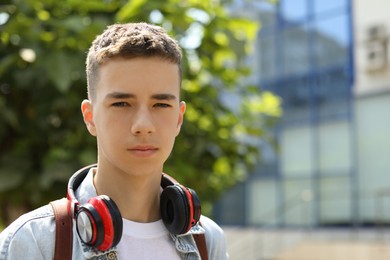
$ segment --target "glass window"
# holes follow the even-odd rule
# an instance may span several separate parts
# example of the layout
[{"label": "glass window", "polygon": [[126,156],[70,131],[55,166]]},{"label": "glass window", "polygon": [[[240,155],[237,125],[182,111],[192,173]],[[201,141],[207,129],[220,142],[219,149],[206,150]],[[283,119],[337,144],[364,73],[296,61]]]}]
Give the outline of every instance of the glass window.
[{"label": "glass window", "polygon": [[281,96],[283,100],[283,111],[284,115],[282,119],[284,122],[288,122],[296,120],[309,120],[310,114],[310,100],[311,96],[310,94],[311,82],[308,78],[302,77],[304,78],[289,78],[281,82],[277,94]]},{"label": "glass window", "polygon": [[320,14],[324,12],[337,9],[346,5],[346,2],[349,0],[314,0],[314,10],[316,14]]},{"label": "glass window", "polygon": [[300,20],[305,19],[308,15],[308,9],[307,0],[283,0],[285,1],[281,1],[280,6],[281,4],[281,13],[284,19],[289,21]]},{"label": "glass window", "polygon": [[245,203],[243,203],[245,200],[246,187],[243,183],[239,183],[232,188],[228,191],[224,193],[224,195],[217,204],[217,208],[214,213],[216,220],[227,225],[242,225],[245,220]]},{"label": "glass window", "polygon": [[280,220],[279,221],[277,217],[279,212],[276,211],[275,207],[278,203],[277,198],[277,186],[275,181],[255,180],[257,181],[251,181],[248,188],[249,195],[248,206],[248,220],[249,224],[256,225],[266,225],[268,226],[277,224]]},{"label": "glass window", "polygon": [[319,125],[318,129],[319,143],[319,167],[322,174],[329,174],[333,175],[338,174],[342,174],[346,175],[350,172],[351,164],[351,140],[348,122],[340,121],[335,121],[331,120],[333,121],[328,121]]},{"label": "glass window", "polygon": [[[277,25],[259,37],[259,57],[260,63],[259,76],[260,82],[267,82],[267,86],[275,86],[271,90],[277,92],[283,99],[284,115],[282,119],[282,123],[307,120],[313,116],[345,115],[349,113],[350,105],[348,101],[350,97],[350,72],[349,67],[351,63],[351,38],[349,13],[347,9],[347,0],[312,0],[280,0],[278,6],[279,16],[272,15],[272,20],[276,18],[283,19]],[[283,18],[287,17],[291,20],[286,22]],[[264,12],[271,12],[269,8]],[[265,15],[263,20],[268,21]]]},{"label": "glass window", "polygon": [[302,127],[296,127],[284,128],[280,135],[280,140],[281,154],[280,156],[281,170],[284,176],[290,177],[295,176],[293,177],[307,176],[311,175],[314,170],[314,160],[313,141],[312,132],[310,126],[304,126]]},{"label": "glass window", "polygon": [[326,19],[317,20],[314,29],[317,33],[318,37],[317,42],[321,42],[321,39],[325,40],[326,39],[335,41],[335,43],[343,47],[348,47],[350,42],[349,35],[349,23],[348,19],[347,14],[342,14],[330,17],[326,17]]},{"label": "glass window", "polygon": [[313,56],[315,61],[316,67],[320,69],[323,68],[334,66],[344,65],[347,64],[349,57],[349,50],[346,48],[337,44],[337,43],[332,40],[328,38],[322,38],[321,36],[316,38],[318,42],[313,48]]},{"label": "glass window", "polygon": [[260,14],[261,30],[267,30],[270,28],[274,27],[274,26],[276,22],[276,13],[277,15],[276,9],[276,5],[274,4],[264,2],[260,2],[259,5],[260,5],[259,10],[260,10]]},{"label": "glass window", "polygon": [[259,150],[261,150],[262,157],[261,159],[257,161],[256,167],[254,173],[261,177],[270,176],[274,176],[278,173],[277,166],[278,161],[279,153],[276,149],[276,147],[272,143],[264,141],[261,141],[259,145]]},{"label": "glass window", "polygon": [[284,75],[289,75],[300,74],[304,73],[308,71],[310,67],[309,62],[309,48],[308,33],[306,29],[302,27],[292,27],[294,28],[289,28],[283,31],[282,41],[283,45],[282,50],[282,62]]},{"label": "glass window", "polygon": [[312,188],[312,183],[311,179],[294,179],[292,180],[285,180],[284,185],[284,201],[285,205],[284,209],[285,217],[285,224],[292,226],[312,225],[314,222],[314,216],[313,212],[314,198]]},{"label": "glass window", "polygon": [[350,105],[348,100],[350,95],[350,84],[347,72],[342,68],[337,68],[332,71],[327,71],[320,76],[316,82],[315,89],[316,103],[318,107],[318,115],[322,117],[338,115],[347,115],[349,111],[349,107]]},{"label": "glass window", "polygon": [[275,64],[276,60],[275,53],[276,53],[275,48],[275,40],[274,36],[270,35],[271,36],[266,36],[260,37],[259,42],[259,49],[258,53],[260,62],[259,75],[259,79],[262,80],[273,79],[276,77]]},{"label": "glass window", "polygon": [[321,197],[320,206],[320,224],[330,225],[337,225],[342,224],[349,223],[351,218],[351,187],[349,177],[339,177],[335,178],[326,178],[320,180],[320,199]]},{"label": "glass window", "polygon": [[313,32],[313,57],[317,66],[321,68],[332,66],[336,66],[343,65],[347,64],[349,59],[350,54],[349,50],[350,46],[350,40],[348,30],[348,22],[346,16],[343,15],[329,19],[318,21],[315,26]]}]

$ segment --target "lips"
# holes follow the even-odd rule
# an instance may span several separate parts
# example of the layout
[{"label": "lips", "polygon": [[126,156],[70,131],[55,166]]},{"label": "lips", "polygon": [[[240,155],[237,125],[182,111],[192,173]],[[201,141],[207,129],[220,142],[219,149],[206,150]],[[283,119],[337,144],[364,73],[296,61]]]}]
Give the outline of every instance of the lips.
[{"label": "lips", "polygon": [[133,155],[141,157],[147,157],[151,156],[158,151],[158,148],[154,146],[150,145],[139,145],[132,147],[127,150],[133,154]]}]

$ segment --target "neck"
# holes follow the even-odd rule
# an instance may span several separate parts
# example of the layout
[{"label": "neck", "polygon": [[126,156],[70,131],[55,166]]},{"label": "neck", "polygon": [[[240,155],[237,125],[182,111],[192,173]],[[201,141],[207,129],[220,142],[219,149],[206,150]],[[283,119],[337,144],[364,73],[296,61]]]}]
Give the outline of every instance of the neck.
[{"label": "neck", "polygon": [[106,195],[113,199],[117,205],[123,218],[137,222],[145,223],[157,221],[161,218],[160,213],[160,195],[161,169],[152,173],[139,174],[141,173],[134,174],[126,172],[123,172],[117,169],[108,168],[101,165],[99,165],[94,177],[94,185],[98,195]]}]

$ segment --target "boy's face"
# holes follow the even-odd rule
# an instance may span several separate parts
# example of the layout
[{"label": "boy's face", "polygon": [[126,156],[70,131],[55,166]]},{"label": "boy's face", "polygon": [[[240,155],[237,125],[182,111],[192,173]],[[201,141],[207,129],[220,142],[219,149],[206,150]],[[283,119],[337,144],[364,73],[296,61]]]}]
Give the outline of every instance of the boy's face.
[{"label": "boy's face", "polygon": [[132,59],[114,58],[101,66],[99,70],[99,77],[96,88],[96,96],[94,101],[85,100],[82,104],[82,109],[84,120],[90,133],[97,137],[98,147],[99,165],[103,164],[127,172],[137,172],[141,174],[146,171],[153,172],[161,170],[173,147],[175,138],[178,134],[183,121],[183,117],[185,110],[185,103],[179,100],[180,87],[179,70],[178,65],[169,62],[158,58],[138,58]]}]

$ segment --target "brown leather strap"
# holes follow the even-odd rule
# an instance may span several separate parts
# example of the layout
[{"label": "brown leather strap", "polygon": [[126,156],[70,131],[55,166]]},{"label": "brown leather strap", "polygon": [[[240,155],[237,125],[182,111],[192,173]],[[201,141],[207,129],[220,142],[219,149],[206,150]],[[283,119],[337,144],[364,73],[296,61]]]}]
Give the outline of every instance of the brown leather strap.
[{"label": "brown leather strap", "polygon": [[202,260],[208,260],[207,246],[206,243],[205,234],[193,234],[193,236],[194,238],[199,252]]},{"label": "brown leather strap", "polygon": [[51,207],[52,206],[55,217],[56,225],[56,230],[55,253],[55,260],[72,260],[72,242],[73,238],[72,225],[72,218],[68,214],[67,203],[68,203],[66,198],[65,198],[50,202]]}]

